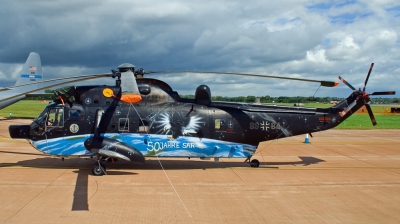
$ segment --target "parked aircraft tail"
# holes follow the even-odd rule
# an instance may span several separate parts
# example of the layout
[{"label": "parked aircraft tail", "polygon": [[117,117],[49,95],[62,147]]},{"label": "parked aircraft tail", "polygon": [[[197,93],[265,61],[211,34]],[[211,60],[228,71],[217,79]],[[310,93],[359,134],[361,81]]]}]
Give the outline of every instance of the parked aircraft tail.
[{"label": "parked aircraft tail", "polygon": [[[43,80],[42,72],[41,61],[39,54],[35,52],[31,52],[28,57],[26,61],[19,77],[15,85],[19,85],[31,83],[38,82]],[[39,88],[38,84],[34,84],[31,86],[35,86],[32,88]]]},{"label": "parked aircraft tail", "polygon": [[[24,65],[19,77],[16,82],[14,86],[0,88],[1,95],[0,96],[0,109],[1,109],[19,101],[29,96],[40,96],[47,95],[43,92],[29,93],[36,89],[40,89],[40,83],[35,83],[38,82],[43,81],[41,61],[39,54],[35,52],[31,52],[28,57]],[[27,86],[16,87],[20,85],[25,85]]]}]

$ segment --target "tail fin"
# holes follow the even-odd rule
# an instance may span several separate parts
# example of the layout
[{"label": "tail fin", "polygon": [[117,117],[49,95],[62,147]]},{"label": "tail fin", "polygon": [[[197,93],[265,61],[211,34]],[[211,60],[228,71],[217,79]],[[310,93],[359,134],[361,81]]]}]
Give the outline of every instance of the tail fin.
[{"label": "tail fin", "polygon": [[41,81],[43,80],[42,72],[41,61],[39,54],[35,52],[31,52],[28,57],[21,72],[20,76],[17,81],[15,85],[19,85]]}]

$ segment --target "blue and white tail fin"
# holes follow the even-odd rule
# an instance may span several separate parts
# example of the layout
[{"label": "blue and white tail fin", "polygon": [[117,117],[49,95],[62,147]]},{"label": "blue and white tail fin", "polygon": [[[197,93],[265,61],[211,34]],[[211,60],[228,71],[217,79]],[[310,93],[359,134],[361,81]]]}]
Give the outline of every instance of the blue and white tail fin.
[{"label": "blue and white tail fin", "polygon": [[[28,57],[26,61],[19,77],[15,85],[19,85],[31,83],[38,82],[43,80],[42,72],[41,61],[39,54],[35,52],[31,52]],[[33,88],[38,88],[39,86],[35,87]],[[32,85],[35,86],[35,84]]]}]

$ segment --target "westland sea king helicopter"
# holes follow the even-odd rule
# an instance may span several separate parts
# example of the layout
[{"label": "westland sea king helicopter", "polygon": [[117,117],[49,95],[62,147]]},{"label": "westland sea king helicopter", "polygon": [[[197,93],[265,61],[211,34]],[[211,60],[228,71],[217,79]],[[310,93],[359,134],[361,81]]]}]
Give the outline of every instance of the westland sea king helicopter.
[{"label": "westland sea king helicopter", "polygon": [[[55,98],[30,125],[10,125],[9,132],[11,137],[27,139],[34,148],[46,154],[61,157],[90,157],[96,160],[91,172],[95,175],[102,175],[106,173],[105,160],[123,160],[144,163],[146,157],[182,157],[213,158],[217,161],[221,158],[243,158],[253,167],[259,167],[259,161],[252,158],[260,142],[265,141],[322,131],[334,128],[362,107],[366,107],[373,125],[377,125],[370,106],[370,95],[394,95],[394,91],[366,93],[366,86],[374,63],[372,63],[362,89],[357,89],[339,76],[340,80],[354,91],[344,100],[329,108],[308,108],[212,101],[210,88],[206,85],[197,86],[194,99],[184,99],[166,83],[160,80],[144,77],[145,74],[169,72],[145,72],[141,69],[136,70],[133,65],[127,63],[119,66],[118,70],[105,74],[81,76],[81,80],[102,77],[112,77],[116,79],[116,86],[75,86],[62,88],[55,91]],[[338,82],[249,74],[218,72],[180,71],[184,73],[209,73],[285,79],[303,81],[316,82],[323,86],[332,87],[338,85]]]}]

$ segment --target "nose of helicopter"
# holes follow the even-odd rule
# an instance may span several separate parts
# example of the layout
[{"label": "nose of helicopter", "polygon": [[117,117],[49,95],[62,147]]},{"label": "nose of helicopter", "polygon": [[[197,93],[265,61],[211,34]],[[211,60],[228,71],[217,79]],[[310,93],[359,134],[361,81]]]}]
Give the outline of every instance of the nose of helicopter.
[{"label": "nose of helicopter", "polygon": [[9,133],[11,138],[16,138],[29,139],[30,135],[29,134],[30,129],[30,125],[10,125],[9,128]]}]

